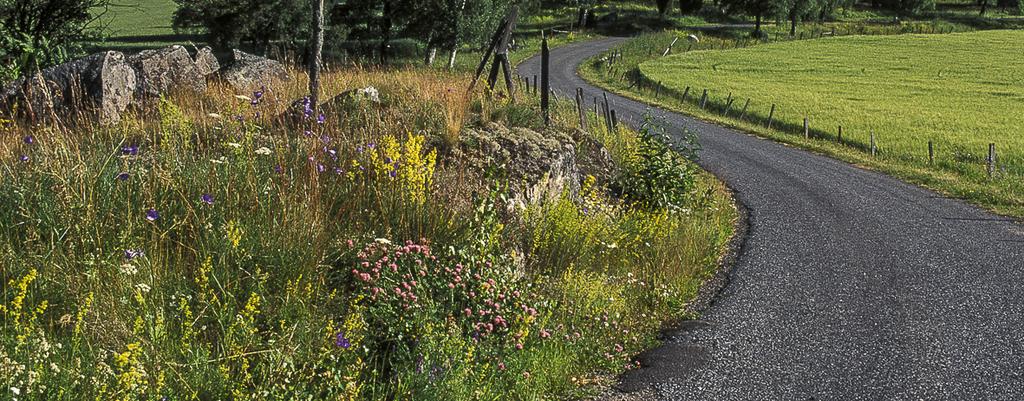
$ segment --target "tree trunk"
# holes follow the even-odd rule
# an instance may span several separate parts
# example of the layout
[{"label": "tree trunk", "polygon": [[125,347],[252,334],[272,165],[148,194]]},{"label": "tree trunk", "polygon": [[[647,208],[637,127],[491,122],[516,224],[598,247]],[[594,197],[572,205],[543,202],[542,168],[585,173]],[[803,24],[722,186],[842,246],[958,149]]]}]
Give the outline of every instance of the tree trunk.
[{"label": "tree trunk", "polygon": [[456,16],[454,31],[454,35],[447,67],[449,71],[454,69],[459,46],[460,45],[459,38],[461,34],[462,20],[467,0],[462,0],[459,10]]},{"label": "tree trunk", "polygon": [[762,16],[760,11],[758,11],[756,15],[756,18],[755,29],[753,33],[755,37],[760,38],[762,33],[761,28]]},{"label": "tree trunk", "polygon": [[324,39],[324,17],[323,12],[324,4],[324,0],[312,0],[313,6],[313,21],[314,25],[311,50],[311,56],[309,62],[309,80],[310,102],[316,112],[318,111],[320,86],[320,72],[322,61],[322,50]]},{"label": "tree trunk", "polygon": [[791,11],[789,16],[791,24],[790,35],[792,37],[796,35],[797,16],[795,11]]},{"label": "tree trunk", "polygon": [[981,6],[979,15],[983,16],[985,13],[987,8],[988,0],[981,0],[980,3],[981,3],[980,6]]},{"label": "tree trunk", "polygon": [[391,36],[391,32],[393,23],[391,16],[391,0],[383,0],[383,10],[380,29],[381,31],[380,56],[380,65],[387,65]]},{"label": "tree trunk", "polygon": [[432,66],[436,57],[437,49],[433,39],[433,32],[430,32],[426,41],[426,46],[424,58],[424,63],[427,67]]}]

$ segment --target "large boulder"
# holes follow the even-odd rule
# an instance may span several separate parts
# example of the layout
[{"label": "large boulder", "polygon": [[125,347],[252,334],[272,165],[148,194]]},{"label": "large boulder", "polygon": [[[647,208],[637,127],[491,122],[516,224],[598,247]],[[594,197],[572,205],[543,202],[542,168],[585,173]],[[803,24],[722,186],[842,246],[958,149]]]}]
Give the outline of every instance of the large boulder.
[{"label": "large boulder", "polygon": [[494,122],[480,129],[467,129],[462,132],[457,157],[467,162],[468,167],[479,172],[485,171],[492,166],[501,166],[508,178],[512,198],[519,204],[533,204],[556,198],[566,193],[574,198],[580,191],[581,175],[577,163],[577,154],[574,140],[566,134],[554,131],[541,133],[525,128],[515,128],[509,129]]},{"label": "large boulder", "polygon": [[[197,65],[185,47],[178,45],[174,45],[162,49],[146,50],[129,57],[129,63],[135,71],[138,83],[135,96],[140,99],[157,97],[170,91],[185,90],[197,93],[206,92],[206,77]],[[203,64],[203,70],[210,69],[209,65]]]},{"label": "large boulder", "polygon": [[216,73],[220,70],[220,65],[211,48],[207,46],[200,49],[197,49],[195,59],[195,66],[199,73],[205,77],[209,77]]},{"label": "large boulder", "polygon": [[43,70],[33,76],[21,78],[6,86],[0,93],[0,102],[6,107],[12,107],[17,103],[20,111],[32,118],[44,118],[56,115],[67,115],[85,112],[96,115],[102,123],[116,123],[120,121],[121,115],[132,102],[137,85],[135,72],[128,64],[123,53],[112,51],[98,53],[79,59]]},{"label": "large boulder", "polygon": [[247,92],[272,85],[276,81],[289,80],[289,73],[283,64],[271,59],[246,53],[236,49],[233,53],[233,61],[221,70],[221,77],[238,92]]}]

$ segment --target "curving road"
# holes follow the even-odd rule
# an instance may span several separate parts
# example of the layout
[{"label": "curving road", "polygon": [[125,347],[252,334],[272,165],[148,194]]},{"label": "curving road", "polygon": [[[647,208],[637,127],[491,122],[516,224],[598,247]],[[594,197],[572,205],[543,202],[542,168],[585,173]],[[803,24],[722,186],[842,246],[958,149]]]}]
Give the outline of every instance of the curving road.
[{"label": "curving road", "polygon": [[[683,126],[697,133],[703,148],[700,164],[728,184],[747,211],[749,227],[726,286],[698,322],[689,322],[666,334],[664,345],[640,356],[643,368],[624,374],[617,391],[639,394],[633,398],[684,400],[744,400],[1019,399],[1024,398],[1024,228],[1013,221],[880,174],[678,114],[657,110],[676,131]],[[562,47],[552,51],[552,87],[563,94],[581,87],[589,100],[604,93],[576,76],[577,64],[624,39],[608,38]],[[634,124],[649,106],[609,94],[621,119]],[[539,57],[519,65],[522,74],[533,76],[539,68]]]}]

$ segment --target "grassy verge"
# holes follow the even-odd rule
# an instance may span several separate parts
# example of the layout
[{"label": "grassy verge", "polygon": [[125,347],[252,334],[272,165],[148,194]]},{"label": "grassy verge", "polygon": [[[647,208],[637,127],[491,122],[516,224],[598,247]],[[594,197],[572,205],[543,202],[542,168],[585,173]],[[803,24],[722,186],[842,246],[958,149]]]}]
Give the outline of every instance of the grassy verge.
[{"label": "grassy verge", "polygon": [[[686,170],[686,181],[667,189],[679,202],[670,208],[643,202],[642,194],[617,183],[586,179],[578,196],[563,195],[523,207],[509,201],[500,166],[479,173],[457,156],[464,125],[478,130],[490,123],[543,130],[535,100],[514,104],[479,93],[463,95],[467,77],[426,71],[342,71],[325,76],[325,91],[333,93],[374,84],[381,92],[381,104],[349,100],[330,110],[323,125],[311,122],[294,126],[276,118],[306,87],[301,78],[270,92],[242,97],[221,86],[204,95],[175,94],[115,127],[99,127],[86,122],[41,126],[5,124],[0,140],[0,258],[0,389],[17,400],[146,399],[543,399],[582,396],[630,365],[630,355],[652,345],[663,322],[679,317],[701,283],[713,274],[737,216],[723,185],[678,160],[666,164]],[[579,133],[601,142],[624,174],[655,173],[649,142],[635,131]],[[550,135],[572,131],[575,115],[570,104],[557,101]]]},{"label": "grassy verge", "polygon": [[[957,89],[951,82],[960,82],[974,92],[978,87],[967,84],[977,77],[968,69],[960,70],[944,61],[926,62],[915,71],[935,71],[946,64],[945,78],[927,77],[910,81],[914,63],[907,64],[900,76],[906,75],[906,85],[881,85],[889,90],[909,90],[898,97],[893,95],[861,107],[849,106],[865,99],[852,92],[861,92],[866,86],[842,86],[842,79],[822,82],[820,74],[795,86],[741,78],[719,81],[715,70],[687,82],[672,82],[668,75],[679,73],[660,64],[671,61],[728,57],[701,68],[722,67],[722,75],[729,75],[733,54],[741,57],[782,48],[827,46],[848,40],[859,41],[891,40],[913,44],[968,40],[973,34],[934,36],[911,35],[889,38],[842,38],[797,42],[721,52],[700,51],[653,61],[658,55],[649,56],[650,48],[663,48],[681,32],[645,35],[614,50],[623,54],[617,65],[610,67],[606,63],[597,61],[586,63],[581,72],[587,79],[620,93],[670,109],[798,146],[891,174],[897,177],[959,198],[963,198],[1000,213],[1017,216],[1024,216],[1024,190],[1020,183],[1019,141],[1011,134],[1013,123],[1003,124],[1003,129],[992,129],[991,125],[1014,120],[1014,114],[982,118],[989,110],[946,124],[940,122],[963,111],[940,105],[917,114],[892,111],[885,113],[885,108],[922,107],[937,100],[920,99],[916,106],[912,100],[928,87],[943,91]],[[988,141],[1001,142],[1000,167],[993,178],[987,177],[985,160]],[[756,43],[709,37],[693,50],[745,47]],[[992,84],[1019,95],[1019,85],[1011,75]],[[953,47],[941,46],[926,53],[953,57],[958,54]],[[813,74],[797,67],[797,72],[775,74],[771,81],[783,83],[790,74]],[[766,119],[772,103],[778,104],[772,130],[766,128]],[[927,140],[936,143],[936,162],[928,164]],[[829,68],[820,59],[827,55],[816,53],[814,75]],[[803,117],[811,116],[811,138],[803,137]],[[710,89],[708,105],[703,110],[698,103],[704,88]],[[849,77],[871,78],[866,67],[848,73]],[[869,133],[876,131],[877,155],[871,156]],[[729,94],[731,88],[734,98],[730,118],[724,115]],[[748,96],[752,100],[744,120],[737,118]],[[1012,32],[978,33],[980,39],[986,36],[1016,35]],[[686,86],[692,87],[687,100],[680,100]],[[838,128],[844,126],[843,142],[838,144]],[[978,99],[977,107],[988,108],[988,103]],[[973,97],[989,98],[994,95],[974,93]],[[889,129],[902,124],[911,124],[903,129]],[[999,106],[1009,100],[1003,99],[991,103]],[[960,51],[960,56],[970,58],[969,51]],[[748,70],[755,77],[760,67]],[[833,88],[847,88],[846,92],[834,92]],[[653,89],[662,81],[663,90]],[[985,62],[983,57],[969,62]],[[953,95],[949,102],[961,101]],[[903,104],[893,98],[907,99]],[[714,86],[715,82],[722,84],[723,89]],[[986,54],[988,60],[998,56]]]}]

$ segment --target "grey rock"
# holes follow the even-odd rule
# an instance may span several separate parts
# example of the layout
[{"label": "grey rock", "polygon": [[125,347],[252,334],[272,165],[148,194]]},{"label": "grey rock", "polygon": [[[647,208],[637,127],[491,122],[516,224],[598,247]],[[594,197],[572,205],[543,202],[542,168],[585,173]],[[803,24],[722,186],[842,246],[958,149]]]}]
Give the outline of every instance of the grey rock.
[{"label": "grey rock", "polygon": [[456,156],[467,162],[469,168],[482,172],[491,166],[502,166],[507,176],[513,200],[520,204],[534,204],[557,198],[566,193],[572,197],[576,197],[580,189],[581,175],[576,161],[577,157],[575,141],[566,134],[553,131],[542,133],[523,128],[515,128],[509,129],[494,122],[481,129],[465,129],[459,138],[461,142]]},{"label": "grey rock", "polygon": [[136,97],[140,99],[157,97],[170,91],[185,90],[197,93],[205,92],[207,87],[205,77],[184,46],[174,45],[167,48],[143,51],[129,57],[129,63],[135,71],[138,83]]},{"label": "grey rock", "polygon": [[18,104],[19,111],[31,118],[46,118],[59,115],[64,116],[79,113],[95,114],[102,123],[116,123],[120,121],[121,115],[133,101],[133,97],[137,86],[136,76],[133,70],[127,63],[124,54],[116,51],[108,51],[95,54],[43,70],[31,77],[23,77],[6,86],[0,93],[3,98],[0,102],[5,107],[13,107]]},{"label": "grey rock", "polygon": [[286,81],[290,79],[288,72],[284,65],[274,60],[267,58],[246,53],[236,49],[233,53],[233,61],[221,70],[220,76],[237,91],[248,92],[266,86],[270,86],[277,81]]},{"label": "grey rock", "polygon": [[216,73],[220,70],[220,65],[211,48],[207,46],[197,50],[196,55],[194,59],[196,68],[203,77],[209,77]]}]

